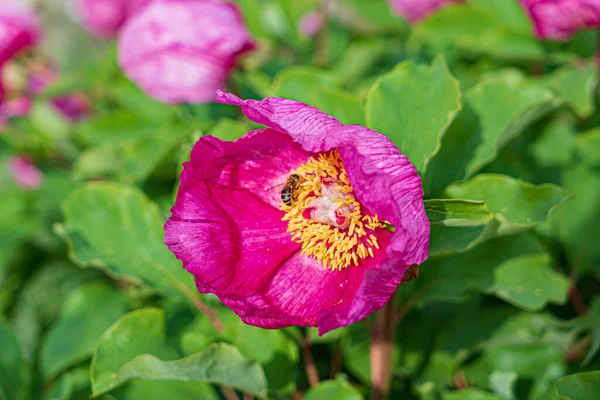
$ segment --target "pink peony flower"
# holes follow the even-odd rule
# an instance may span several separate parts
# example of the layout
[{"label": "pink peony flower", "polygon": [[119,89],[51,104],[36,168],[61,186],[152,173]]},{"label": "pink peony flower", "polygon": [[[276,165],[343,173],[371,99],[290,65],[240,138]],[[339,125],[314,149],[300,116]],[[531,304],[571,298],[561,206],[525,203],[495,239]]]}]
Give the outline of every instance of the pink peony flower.
[{"label": "pink peony flower", "polygon": [[392,8],[395,12],[404,17],[413,23],[423,19],[433,13],[438,9],[452,3],[463,3],[465,0],[389,0]]},{"label": "pink peony flower", "polygon": [[128,77],[136,83],[151,96],[164,102],[171,103],[185,102],[198,103],[214,101],[216,90],[222,88],[230,71],[234,66],[237,56],[252,49],[254,45],[243,21],[241,14],[235,5],[217,0],[163,0],[150,3],[144,10],[127,21],[119,36],[119,62]]},{"label": "pink peony flower", "polygon": [[11,175],[14,180],[21,188],[29,190],[38,188],[41,186],[43,179],[42,173],[24,156],[13,156],[8,161],[8,165]]},{"label": "pink peony flower", "polygon": [[128,18],[141,10],[151,0],[78,0],[76,6],[76,10],[82,21],[82,26],[89,32],[94,35],[101,37],[110,37],[115,36]]},{"label": "pink peony flower", "polygon": [[41,36],[41,29],[36,16],[32,10],[21,2],[14,0],[0,0],[0,66],[24,48],[35,45],[39,40]]},{"label": "pink peony flower", "polygon": [[247,323],[265,328],[279,328],[293,325],[318,327],[321,334],[357,321],[383,306],[394,292],[411,265],[420,264],[427,258],[430,227],[424,210],[421,180],[415,168],[390,140],[382,134],[358,125],[345,126],[332,117],[308,105],[287,99],[268,98],[261,101],[245,100],[219,91],[216,102],[240,106],[249,119],[268,128],[250,132],[232,143],[209,136],[202,137],[192,150],[191,161],[185,164],[177,197],[171,216],[165,225],[165,243],[193,276],[200,293],[214,293]]},{"label": "pink peony flower", "polygon": [[324,23],[324,18],[322,14],[317,12],[309,12],[302,17],[299,24],[299,29],[301,34],[305,36],[311,37],[316,35],[321,29]]},{"label": "pink peony flower", "polygon": [[534,23],[536,35],[540,38],[567,40],[578,30],[583,28],[600,27],[600,0],[520,0],[525,9]]}]

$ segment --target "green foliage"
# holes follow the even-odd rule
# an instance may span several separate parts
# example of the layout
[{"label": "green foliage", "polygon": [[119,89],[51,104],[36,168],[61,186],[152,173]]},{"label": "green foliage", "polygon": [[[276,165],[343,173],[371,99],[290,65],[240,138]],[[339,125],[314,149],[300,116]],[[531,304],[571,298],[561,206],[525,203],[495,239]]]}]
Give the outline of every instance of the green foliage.
[{"label": "green foliage", "polygon": [[[414,24],[391,12],[388,0],[233,0],[240,8],[258,49],[241,60],[223,88],[243,98],[283,97],[307,103],[348,124],[364,125],[387,136],[413,162],[423,181],[424,204],[431,228],[429,258],[418,268],[418,277],[400,286],[395,299],[390,399],[423,400],[597,400],[600,396],[600,118],[596,49],[600,37],[595,30],[580,32],[567,42],[540,41],[518,0],[473,0],[447,6]],[[62,76],[35,99],[29,115],[12,118],[0,128],[0,400],[72,400],[255,399],[358,400],[372,397],[374,315],[320,337],[314,326],[267,330],[245,324],[214,295],[198,293],[193,278],[164,245],[164,224],[170,213],[182,168],[196,140],[206,134],[231,142],[260,127],[244,117],[238,108],[219,104],[164,104],[150,97],[123,75],[113,45],[90,39],[69,21],[58,2],[47,2],[42,8],[46,42],[42,51],[56,56]],[[77,90],[89,99],[93,111],[80,121],[68,121],[48,100]],[[43,173],[44,181],[38,189],[21,189],[10,170],[10,159],[16,155],[26,155]],[[298,24],[309,11],[323,14],[324,26],[313,38],[303,35]],[[13,87],[2,83],[11,99]]]}]

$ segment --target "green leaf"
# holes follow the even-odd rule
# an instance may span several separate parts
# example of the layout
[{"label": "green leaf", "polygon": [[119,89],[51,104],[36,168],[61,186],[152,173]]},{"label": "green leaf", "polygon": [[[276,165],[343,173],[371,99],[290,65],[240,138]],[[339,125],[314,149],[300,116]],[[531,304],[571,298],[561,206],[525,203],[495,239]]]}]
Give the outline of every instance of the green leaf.
[{"label": "green leaf", "polygon": [[391,12],[389,5],[385,0],[340,0],[340,5],[338,11],[332,13],[332,17],[339,19],[342,22],[358,30],[371,33],[396,32],[406,30],[407,23]]},{"label": "green leaf", "polygon": [[127,300],[124,295],[102,282],[91,282],[80,288],[67,298],[62,307],[61,314],[48,332],[41,347],[40,354],[40,367],[42,373],[48,381],[63,369],[87,359],[91,356],[97,341],[107,328],[127,311]]},{"label": "green leaf", "polygon": [[564,304],[567,299],[569,284],[568,278],[552,269],[552,260],[548,255],[542,254],[521,256],[506,262],[496,268],[494,274],[494,283],[490,290],[497,296],[504,299],[513,304],[528,311],[534,311],[542,309],[549,302],[560,304]]},{"label": "green leaf", "polygon": [[484,201],[490,211],[496,214],[496,218],[500,224],[498,228],[499,234],[506,234],[533,228],[546,221],[549,214],[567,197],[564,191],[556,185],[546,184],[536,186],[504,175],[483,174],[475,177],[469,181],[452,185],[447,190],[447,194],[452,198]]},{"label": "green leaf", "polygon": [[467,250],[482,241],[493,236],[494,215],[488,210],[484,202],[464,200],[438,199],[438,200],[425,200],[425,208],[431,224],[430,245],[430,256],[442,255]]},{"label": "green leaf", "polygon": [[416,65],[409,61],[401,63],[390,73],[383,76],[372,86],[367,96],[366,109],[366,121],[368,127],[384,134],[390,138],[410,160],[421,174],[425,174],[429,161],[440,149],[440,142],[450,124],[461,107],[459,84],[449,71],[443,58],[438,57],[431,66]]},{"label": "green leaf", "polygon": [[29,381],[28,372],[28,368],[23,358],[19,344],[15,335],[6,323],[0,318],[0,355],[0,399],[5,400],[19,400],[25,398],[28,391],[28,385]]},{"label": "green leaf", "polygon": [[549,90],[535,85],[523,78],[520,74],[509,71],[484,81],[469,90],[465,94],[465,101],[479,118],[480,128],[475,136],[470,138],[472,143],[467,143],[467,149],[475,143],[475,148],[471,159],[467,161],[465,173],[467,177],[471,176],[497,156],[499,149],[519,134],[527,126],[552,110],[558,104]]},{"label": "green leaf", "polygon": [[597,128],[578,134],[576,138],[576,151],[578,157],[583,164],[591,166],[600,166],[600,128]]},{"label": "green leaf", "polygon": [[147,354],[142,354],[120,368],[112,385],[117,386],[127,381],[137,379],[163,381],[186,381],[205,382],[226,385],[260,397],[266,396],[266,379],[263,371],[258,363],[244,358],[235,347],[225,344],[213,344],[203,351],[179,360],[169,361],[162,361],[154,356]]},{"label": "green leaf", "polygon": [[317,386],[310,389],[304,396],[304,400],[330,400],[334,399],[345,400],[363,400],[363,396],[344,379],[339,378],[335,380],[323,381]]},{"label": "green leaf", "polygon": [[86,271],[67,263],[60,263],[44,264],[28,281],[20,295],[15,308],[14,321],[15,326],[19,333],[19,340],[28,360],[33,360],[41,332],[46,327],[56,318],[65,299],[82,285],[92,280],[100,278],[100,274],[95,271]]},{"label": "green leaf", "polygon": [[597,400],[600,396],[600,371],[594,371],[590,372],[582,372],[566,376],[557,380],[555,384],[555,389],[561,400]]},{"label": "green leaf", "polygon": [[584,66],[570,65],[563,66],[551,75],[548,79],[547,83],[549,87],[557,91],[562,98],[570,105],[580,118],[586,118],[593,114],[595,108],[594,101],[595,91],[598,81],[595,65],[594,61],[589,61]]},{"label": "green leaf", "polygon": [[476,388],[467,388],[462,390],[454,392],[444,392],[442,399],[445,400],[503,400],[503,398]]},{"label": "green leaf", "polygon": [[562,166],[568,164],[572,159],[576,141],[574,123],[571,119],[560,119],[551,122],[547,125],[540,135],[532,145],[531,149],[534,157],[538,164],[543,167],[556,166]]},{"label": "green leaf", "polygon": [[[93,357],[91,371],[93,395],[97,396],[133,380],[173,382],[194,382],[199,390],[204,390],[207,382],[227,385],[263,397],[266,393],[266,379],[262,369],[258,363],[244,358],[235,347],[224,344],[213,344],[202,352],[180,359],[176,350],[166,342],[164,312],[156,309],[142,309],[126,315],[105,332],[99,342]],[[180,386],[179,390],[190,390],[190,387]],[[177,398],[176,392],[172,397]]]},{"label": "green leaf", "polygon": [[469,56],[478,55],[487,55],[502,60],[534,60],[541,59],[544,55],[544,50],[540,43],[533,37],[531,24],[517,0],[474,0],[464,4],[450,5],[439,10],[416,26],[413,35],[412,42],[419,45],[426,44],[433,47],[434,51],[440,51],[448,49],[456,49]]},{"label": "green leaf", "polygon": [[600,176],[594,168],[580,163],[563,168],[561,175],[561,182],[569,194],[575,194],[574,198],[559,208],[550,217],[549,231],[565,245],[572,270],[576,274],[582,274],[597,266],[600,259],[600,250],[595,239],[600,233]]},{"label": "green leaf", "polygon": [[232,141],[237,139],[241,137],[246,133],[251,130],[249,125],[245,122],[241,122],[233,120],[225,119],[221,119],[210,132],[210,136],[211,135],[223,140]]},{"label": "green leaf", "polygon": [[156,204],[151,201],[137,189],[123,185],[105,182],[86,184],[72,191],[63,204],[63,211],[65,218],[64,226],[58,228],[59,233],[68,241],[71,258],[80,265],[99,268],[113,276],[131,281],[138,284],[144,284],[154,289],[169,295],[187,297],[193,300],[197,296],[192,277],[179,264],[163,242],[163,219]]},{"label": "green leaf", "polygon": [[417,298],[417,304],[423,305],[431,302],[450,301],[459,302],[464,300],[470,291],[475,290],[486,291],[494,285],[494,269],[508,260],[524,255],[544,253],[544,249],[536,239],[526,234],[521,234],[497,238],[487,241],[468,251],[445,257],[432,257],[420,266],[421,273],[418,280],[410,284],[415,292],[420,294]]},{"label": "green leaf", "polygon": [[364,109],[362,104],[357,97],[340,89],[340,82],[337,77],[329,73],[314,68],[304,67],[291,67],[284,70],[277,75],[274,81],[274,91],[278,97],[282,97],[300,101],[318,108],[324,112],[335,117],[345,124],[355,124],[364,125]]}]

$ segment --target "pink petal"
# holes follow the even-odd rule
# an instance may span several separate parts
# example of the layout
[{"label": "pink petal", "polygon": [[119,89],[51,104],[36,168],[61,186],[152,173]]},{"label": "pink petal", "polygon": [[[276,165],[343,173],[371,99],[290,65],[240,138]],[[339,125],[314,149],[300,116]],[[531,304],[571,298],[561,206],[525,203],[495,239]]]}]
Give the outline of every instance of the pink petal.
[{"label": "pink petal", "polygon": [[545,38],[563,40],[568,40],[578,29],[596,27],[600,26],[600,2],[597,0],[521,0],[521,3],[531,18],[534,23],[536,35],[541,38]]},{"label": "pink petal", "polygon": [[0,7],[0,65],[10,59],[18,52],[27,47],[36,45],[41,37],[41,28],[34,12],[32,9],[18,1],[3,1]]},{"label": "pink petal", "polygon": [[116,35],[122,26],[128,18],[141,10],[151,0],[78,0],[76,7],[76,11],[82,21],[82,26],[89,32],[98,37],[108,38]]},{"label": "pink petal", "polygon": [[216,102],[239,106],[249,119],[257,123],[262,124],[277,131],[288,134],[295,140],[301,143],[304,149],[311,152],[325,151],[329,149],[325,144],[329,130],[342,125],[339,121],[315,108],[293,100],[271,97],[261,101],[251,100],[243,100],[232,94],[218,91]]},{"label": "pink petal", "polygon": [[166,103],[188,102],[201,103],[214,101],[216,91],[224,86],[225,80],[240,54],[252,49],[254,45],[244,24],[241,14],[235,5],[217,0],[165,0],[151,3],[139,13],[129,19],[119,34],[119,62],[128,77],[135,82],[150,95]]},{"label": "pink petal", "polygon": [[27,190],[36,189],[41,186],[43,179],[42,173],[24,156],[13,156],[8,161],[9,170],[14,181],[22,188]]},{"label": "pink petal", "polygon": [[307,160],[309,156],[287,136],[268,130],[262,130],[249,133],[235,142],[227,142],[211,137],[204,137],[198,141],[191,154],[191,161],[185,165],[177,198],[171,217],[165,226],[165,242],[176,256],[184,262],[184,267],[197,277],[200,291],[228,295],[244,296],[258,291],[271,277],[280,264],[299,249],[299,245],[291,241],[286,222],[281,221],[283,214],[279,209],[281,188],[291,171]]},{"label": "pink petal", "polygon": [[324,18],[322,14],[317,12],[309,12],[302,17],[299,24],[299,29],[302,35],[310,37],[315,36],[321,29],[324,23]]}]

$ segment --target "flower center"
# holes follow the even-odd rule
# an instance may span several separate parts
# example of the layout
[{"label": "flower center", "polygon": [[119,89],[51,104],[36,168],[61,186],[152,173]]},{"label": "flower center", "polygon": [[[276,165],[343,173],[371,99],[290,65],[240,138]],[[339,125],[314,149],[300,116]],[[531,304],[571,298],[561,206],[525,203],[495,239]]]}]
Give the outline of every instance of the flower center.
[{"label": "flower center", "polygon": [[351,265],[358,266],[361,259],[371,258],[379,247],[378,239],[372,234],[378,229],[384,229],[388,223],[379,219],[377,215],[368,215],[363,212],[361,205],[356,199],[339,153],[336,149],[325,153],[320,153],[317,158],[313,157],[292,173],[282,192],[281,209],[287,214],[281,219],[288,222],[288,231],[292,236],[292,240],[302,245],[301,253],[315,258],[330,270],[341,270]]}]

